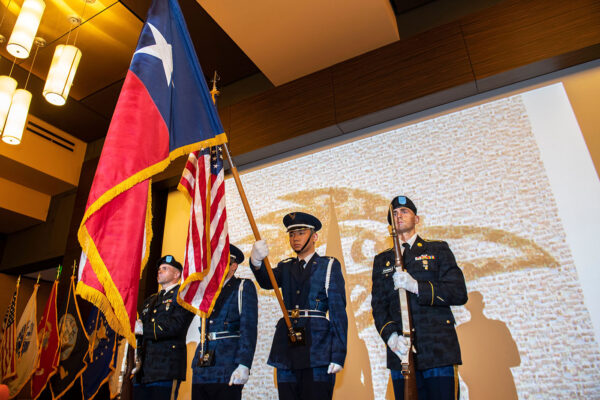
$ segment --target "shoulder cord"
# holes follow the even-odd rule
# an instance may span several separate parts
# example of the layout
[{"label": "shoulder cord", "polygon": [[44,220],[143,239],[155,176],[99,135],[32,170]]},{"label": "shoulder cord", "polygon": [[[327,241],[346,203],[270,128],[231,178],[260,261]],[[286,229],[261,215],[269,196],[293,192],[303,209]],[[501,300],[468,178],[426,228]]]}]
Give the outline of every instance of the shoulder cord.
[{"label": "shoulder cord", "polygon": [[325,283],[325,289],[327,297],[328,297],[328,292],[330,281],[331,270],[334,259],[335,258],[330,258],[327,268]]}]

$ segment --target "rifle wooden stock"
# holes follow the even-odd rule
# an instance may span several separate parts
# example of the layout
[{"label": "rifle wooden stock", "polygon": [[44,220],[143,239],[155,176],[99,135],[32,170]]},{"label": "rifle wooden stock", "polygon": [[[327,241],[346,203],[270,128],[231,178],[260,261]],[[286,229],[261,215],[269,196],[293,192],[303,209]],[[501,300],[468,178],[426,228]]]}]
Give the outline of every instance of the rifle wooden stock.
[{"label": "rifle wooden stock", "polygon": [[[399,290],[400,303],[401,302],[405,301],[406,304],[408,327],[403,326],[403,334],[405,337],[407,331],[410,342],[410,345],[408,351],[408,362],[402,362],[402,373],[404,377],[404,400],[418,400],[418,394],[416,380],[416,370],[414,354],[412,350],[414,341],[414,333],[412,315],[410,308],[410,304],[408,300],[408,293],[404,292],[404,297]],[[395,256],[395,266],[403,271],[406,271],[402,255],[400,243],[396,227],[396,222],[393,213],[392,205],[390,204],[389,210],[392,222],[391,227],[391,235],[393,240],[393,244]]]}]

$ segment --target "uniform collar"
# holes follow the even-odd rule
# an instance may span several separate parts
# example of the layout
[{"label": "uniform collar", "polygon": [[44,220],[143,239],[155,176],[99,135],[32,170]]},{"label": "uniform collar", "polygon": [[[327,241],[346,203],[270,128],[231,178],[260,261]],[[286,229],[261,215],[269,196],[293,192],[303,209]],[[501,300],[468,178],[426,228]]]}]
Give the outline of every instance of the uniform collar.
[{"label": "uniform collar", "polygon": [[410,247],[411,248],[412,248],[416,240],[418,235],[417,234],[416,232],[406,243],[408,243]]},{"label": "uniform collar", "polygon": [[317,252],[314,252],[305,257],[301,259],[298,260],[304,260],[305,262],[304,266],[308,265],[308,263],[311,259],[316,253]]},{"label": "uniform collar", "polygon": [[164,293],[166,293],[170,291],[172,289],[180,283],[177,282],[173,284],[168,286],[164,286],[163,285],[162,290],[164,290]]}]

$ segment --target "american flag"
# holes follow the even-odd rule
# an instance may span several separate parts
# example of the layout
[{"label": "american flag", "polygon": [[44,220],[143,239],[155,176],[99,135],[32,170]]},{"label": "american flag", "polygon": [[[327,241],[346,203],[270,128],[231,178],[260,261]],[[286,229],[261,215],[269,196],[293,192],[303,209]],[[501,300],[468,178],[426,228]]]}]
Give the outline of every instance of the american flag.
[{"label": "american flag", "polygon": [[16,362],[15,358],[16,352],[16,330],[15,317],[19,283],[18,282],[11,302],[7,310],[3,323],[3,331],[2,340],[0,346],[1,355],[0,374],[1,379],[3,382],[8,378],[14,376],[16,373]]},{"label": "american flag", "polygon": [[190,154],[182,175],[178,188],[187,196],[191,203],[190,214],[183,272],[182,276],[183,282],[179,291],[179,302],[187,309],[199,315],[209,316],[218,295],[229,266],[229,241],[225,202],[225,191],[222,146],[214,146],[197,151]]}]

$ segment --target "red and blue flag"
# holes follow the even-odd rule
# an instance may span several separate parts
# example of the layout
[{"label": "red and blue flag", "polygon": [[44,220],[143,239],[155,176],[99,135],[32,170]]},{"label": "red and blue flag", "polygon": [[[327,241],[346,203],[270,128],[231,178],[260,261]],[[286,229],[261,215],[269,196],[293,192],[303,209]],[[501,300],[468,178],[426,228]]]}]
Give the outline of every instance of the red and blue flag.
[{"label": "red and blue flag", "polygon": [[77,293],[98,307],[114,330],[135,346],[133,327],[135,322],[139,281],[143,267],[147,262],[151,237],[151,177],[166,168],[175,158],[200,149],[225,143],[226,138],[215,107],[212,101],[180,8],[176,0],[155,0],[150,9],[129,68],[107,135],[89,196],[85,213],[77,235],[82,249]]}]

